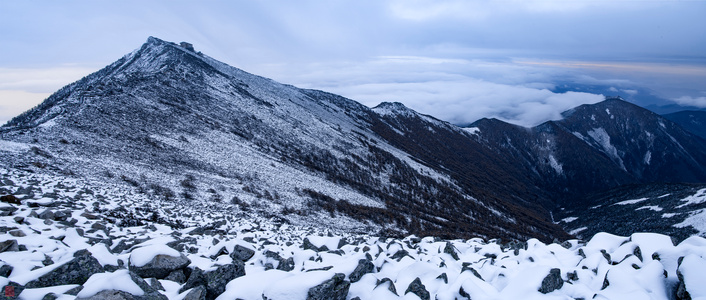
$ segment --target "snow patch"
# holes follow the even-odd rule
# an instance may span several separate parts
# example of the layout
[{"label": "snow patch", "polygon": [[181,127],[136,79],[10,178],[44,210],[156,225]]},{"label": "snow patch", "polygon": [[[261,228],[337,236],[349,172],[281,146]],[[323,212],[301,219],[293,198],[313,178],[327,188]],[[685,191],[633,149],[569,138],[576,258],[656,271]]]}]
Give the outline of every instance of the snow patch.
[{"label": "snow patch", "polygon": [[663,210],[664,209],[658,206],[643,206],[638,208],[637,207],[636,211],[639,210],[647,209],[658,212]]},{"label": "snow patch", "polygon": [[479,134],[480,130],[478,127],[467,127],[469,128],[464,128],[462,129],[472,134],[477,134],[475,135]]},{"label": "snow patch", "polygon": [[651,160],[651,151],[647,151],[644,157],[644,163],[648,165],[650,164]]},{"label": "snow patch", "polygon": [[618,163],[620,167],[624,170],[626,170],[623,162],[621,157],[619,156],[618,151],[615,146],[611,144],[610,137],[606,130],[602,128],[595,128],[587,132],[590,137],[602,147],[604,153],[613,159],[614,162]]},{"label": "snow patch", "polygon": [[690,205],[698,204],[706,202],[706,189],[702,189],[698,191],[693,195],[689,196],[683,199],[680,200],[683,202],[687,202],[683,204],[676,207],[677,208],[681,208]]},{"label": "snow patch", "polygon": [[553,155],[549,155],[548,159],[549,159],[550,166],[554,169],[556,173],[560,175],[564,173],[563,172],[562,164],[559,163]]},{"label": "snow patch", "polygon": [[562,218],[561,222],[568,223],[572,222],[578,219],[577,217],[568,217],[563,219]]},{"label": "snow patch", "polygon": [[29,150],[30,149],[30,145],[23,143],[11,142],[13,141],[0,140],[0,151],[8,152],[17,153]]},{"label": "snow patch", "polygon": [[572,235],[576,235],[583,231],[587,230],[589,228],[585,227],[581,227],[570,231],[569,234]]},{"label": "snow patch", "polygon": [[690,213],[689,217],[686,218],[683,222],[673,225],[673,226],[678,228],[682,228],[690,226],[699,231],[699,234],[702,235],[706,234],[706,209],[702,209]]},{"label": "snow patch", "polygon": [[641,198],[639,199],[627,200],[615,203],[614,205],[629,205],[634,204],[648,200],[650,198]]}]

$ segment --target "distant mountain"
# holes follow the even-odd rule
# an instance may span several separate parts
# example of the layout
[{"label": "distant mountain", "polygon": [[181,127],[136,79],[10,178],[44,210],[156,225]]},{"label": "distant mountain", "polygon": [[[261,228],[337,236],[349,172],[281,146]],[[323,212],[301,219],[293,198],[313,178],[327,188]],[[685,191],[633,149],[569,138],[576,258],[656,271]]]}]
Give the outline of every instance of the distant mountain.
[{"label": "distant mountain", "polygon": [[662,116],[679,125],[683,128],[692,133],[705,139],[706,139],[706,111],[681,111],[664,115]]},{"label": "distant mountain", "polygon": [[3,164],[26,170],[77,175],[130,184],[153,197],[172,200],[181,205],[211,206],[219,210],[251,211],[256,214],[298,224],[307,224],[349,231],[395,233],[457,237],[483,236],[516,238],[537,237],[546,240],[569,237],[560,227],[551,223],[549,212],[535,203],[543,201],[535,188],[516,178],[517,171],[495,153],[468,138],[470,133],[447,123],[415,112],[399,104],[386,103],[372,109],[351,100],[321,91],[300,89],[251,74],[217,61],[199,52],[150,37],[142,47],[103,69],[61,89],[35,108],[13,119],[0,129],[0,138],[6,146],[0,157]]},{"label": "distant mountain", "polygon": [[477,140],[499,153],[523,166],[526,174],[530,174],[541,188],[565,196],[587,193],[632,183],[683,182],[706,182],[706,143],[672,122],[645,109],[617,98],[613,98],[596,104],[580,106],[564,113],[562,120],[547,122],[533,128],[526,128],[494,120],[482,119],[471,125]]}]

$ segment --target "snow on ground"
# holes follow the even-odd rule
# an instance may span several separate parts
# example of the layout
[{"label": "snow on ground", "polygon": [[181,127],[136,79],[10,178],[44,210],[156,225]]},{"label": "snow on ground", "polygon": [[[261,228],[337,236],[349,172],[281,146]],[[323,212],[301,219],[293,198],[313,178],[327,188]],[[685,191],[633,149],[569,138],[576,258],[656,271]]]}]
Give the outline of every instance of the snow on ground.
[{"label": "snow on ground", "polygon": [[627,200],[618,202],[613,205],[629,205],[639,203],[647,200],[650,198],[641,198],[639,199]]},{"label": "snow on ground", "polygon": [[618,163],[623,170],[626,170],[623,161],[614,145],[611,144],[610,137],[606,130],[602,128],[594,128],[586,133],[597,143],[602,147],[604,153],[608,155],[614,162]]},{"label": "snow on ground", "polygon": [[686,206],[695,204],[699,204],[705,202],[706,202],[706,189],[701,189],[695,194],[687,197],[681,200],[682,201],[686,203],[676,207],[677,208],[685,207]]},{"label": "snow on ground", "polygon": [[663,210],[663,208],[655,205],[650,205],[646,206],[643,206],[636,209],[637,210],[647,209],[652,210],[658,212]]},{"label": "snow on ground", "polygon": [[[548,244],[535,239],[506,244],[481,239],[457,240],[410,236],[403,239],[348,234],[295,226],[268,219],[237,217],[221,214],[205,206],[184,208],[164,200],[155,200],[126,188],[44,175],[0,169],[0,193],[21,195],[22,205],[0,203],[0,281],[5,291],[17,292],[20,299],[41,299],[48,294],[62,300],[119,293],[163,299],[184,299],[202,294],[208,299],[355,299],[594,299],[674,299],[678,290],[687,291],[693,300],[705,296],[703,270],[706,266],[706,239],[694,235],[675,246],[669,236],[639,232],[626,237],[599,233],[585,243],[577,240]],[[82,274],[81,279],[67,280],[65,274]],[[77,269],[71,269],[78,259],[82,261]]]},{"label": "snow on ground", "polygon": [[568,223],[570,223],[578,219],[577,217],[568,217],[563,219],[562,218],[561,222]]}]

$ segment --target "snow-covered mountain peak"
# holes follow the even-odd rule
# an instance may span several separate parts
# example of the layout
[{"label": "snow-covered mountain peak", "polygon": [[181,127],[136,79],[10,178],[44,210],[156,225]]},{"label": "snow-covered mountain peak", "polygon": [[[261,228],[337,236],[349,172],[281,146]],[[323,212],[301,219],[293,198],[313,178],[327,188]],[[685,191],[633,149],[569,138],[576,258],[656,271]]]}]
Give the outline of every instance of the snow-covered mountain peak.
[{"label": "snow-covered mountain peak", "polygon": [[383,102],[373,108],[372,110],[381,115],[386,116],[395,115],[408,116],[406,117],[417,115],[415,111],[407,107],[403,104],[399,102]]}]

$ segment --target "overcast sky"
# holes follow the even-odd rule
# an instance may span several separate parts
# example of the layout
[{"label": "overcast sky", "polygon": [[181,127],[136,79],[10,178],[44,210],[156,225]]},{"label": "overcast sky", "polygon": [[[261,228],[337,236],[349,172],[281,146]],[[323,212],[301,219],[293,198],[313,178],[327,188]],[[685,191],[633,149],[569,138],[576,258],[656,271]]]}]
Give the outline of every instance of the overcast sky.
[{"label": "overcast sky", "polygon": [[561,86],[600,86],[635,101],[657,96],[669,102],[706,108],[706,0],[636,0],[544,1],[526,0],[440,1],[436,0],[304,1],[24,1],[0,0],[0,124],[34,106],[61,87],[105,66],[137,48],[151,35],[172,42],[189,41],[199,51],[238,68],[285,83],[337,93],[372,107],[384,101],[398,101],[420,112],[455,123],[469,123],[483,117],[494,117],[528,126],[559,117],[560,112],[583,103],[594,103],[604,99],[594,91],[558,92]]}]

